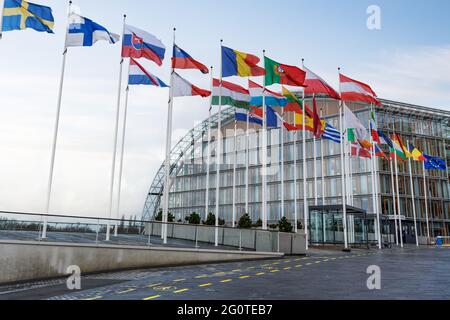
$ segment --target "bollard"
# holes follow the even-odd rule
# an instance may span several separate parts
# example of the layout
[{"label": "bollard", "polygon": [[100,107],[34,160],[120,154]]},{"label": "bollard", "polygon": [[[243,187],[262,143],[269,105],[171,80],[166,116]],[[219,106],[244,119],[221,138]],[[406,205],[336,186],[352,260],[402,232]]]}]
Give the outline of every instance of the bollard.
[{"label": "bollard", "polygon": [[96,239],[95,243],[98,244],[99,231],[100,227],[100,222],[98,218],[97,222],[96,235]]},{"label": "bollard", "polygon": [[148,244],[146,245],[150,246],[152,245],[151,243],[152,225],[153,224],[149,223],[148,228],[148,235],[149,233],[148,238]]},{"label": "bollard", "polygon": [[240,230],[240,234],[239,247],[239,251],[242,251],[242,230]]}]

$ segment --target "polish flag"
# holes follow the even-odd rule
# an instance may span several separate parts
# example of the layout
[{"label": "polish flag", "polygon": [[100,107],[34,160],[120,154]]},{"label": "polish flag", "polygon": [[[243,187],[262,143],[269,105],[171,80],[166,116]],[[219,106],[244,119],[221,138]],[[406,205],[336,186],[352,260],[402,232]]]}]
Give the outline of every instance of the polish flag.
[{"label": "polish flag", "polygon": [[354,101],[370,103],[380,106],[381,102],[377,98],[377,96],[370,86],[368,85],[340,74],[340,85],[341,97],[343,101],[348,101],[352,102]]},{"label": "polish flag", "polygon": [[208,97],[211,95],[211,91],[205,90],[193,85],[186,80],[180,76],[175,72],[172,75],[172,85],[173,95],[174,97],[195,96]]},{"label": "polish flag", "polygon": [[305,92],[306,95],[314,95],[312,94],[321,95],[325,95],[337,100],[341,99],[339,94],[324,80],[319,76],[304,66],[304,71],[306,72],[306,76],[305,85],[306,85]]}]

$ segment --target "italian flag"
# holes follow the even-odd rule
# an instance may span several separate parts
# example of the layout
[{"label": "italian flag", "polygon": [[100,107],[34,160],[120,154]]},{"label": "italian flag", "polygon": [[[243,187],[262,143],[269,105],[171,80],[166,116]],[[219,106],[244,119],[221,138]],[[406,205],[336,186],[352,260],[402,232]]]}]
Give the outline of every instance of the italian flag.
[{"label": "italian flag", "polygon": [[340,85],[341,97],[343,101],[354,102],[365,102],[370,104],[374,104],[380,106],[381,102],[377,99],[377,95],[375,93],[371,88],[371,87],[366,84],[356,80],[350,78],[341,74],[340,75]]},{"label": "italian flag", "polygon": [[349,142],[356,143],[360,141],[366,140],[367,133],[367,129],[365,127],[356,116],[348,107],[344,105],[344,119],[345,125],[347,129],[348,137]]},{"label": "italian flag", "polygon": [[238,108],[249,109],[251,98],[250,94],[248,90],[238,85],[226,81],[222,81],[222,87],[220,87],[220,80],[216,79],[213,79],[213,88],[212,95],[213,93],[212,101],[212,105],[219,105],[220,99],[221,94],[221,105],[227,105]]}]

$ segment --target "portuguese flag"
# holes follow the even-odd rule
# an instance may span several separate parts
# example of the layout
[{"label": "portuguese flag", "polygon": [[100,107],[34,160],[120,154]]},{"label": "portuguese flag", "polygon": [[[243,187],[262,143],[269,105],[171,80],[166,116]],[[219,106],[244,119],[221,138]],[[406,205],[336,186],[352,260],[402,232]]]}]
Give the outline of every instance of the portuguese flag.
[{"label": "portuguese flag", "polygon": [[275,61],[265,57],[265,66],[266,72],[265,81],[266,87],[276,83],[278,84],[303,87],[306,77],[306,72],[297,67],[281,64]]}]

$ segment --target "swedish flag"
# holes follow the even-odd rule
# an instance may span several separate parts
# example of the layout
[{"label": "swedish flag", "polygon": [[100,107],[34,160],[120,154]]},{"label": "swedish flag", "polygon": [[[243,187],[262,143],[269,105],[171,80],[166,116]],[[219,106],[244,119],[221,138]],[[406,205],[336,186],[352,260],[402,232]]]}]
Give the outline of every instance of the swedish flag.
[{"label": "swedish flag", "polygon": [[6,0],[4,1],[2,31],[22,30],[29,28],[42,32],[53,33],[54,19],[51,8],[46,6],[31,3],[21,0]]}]

